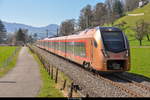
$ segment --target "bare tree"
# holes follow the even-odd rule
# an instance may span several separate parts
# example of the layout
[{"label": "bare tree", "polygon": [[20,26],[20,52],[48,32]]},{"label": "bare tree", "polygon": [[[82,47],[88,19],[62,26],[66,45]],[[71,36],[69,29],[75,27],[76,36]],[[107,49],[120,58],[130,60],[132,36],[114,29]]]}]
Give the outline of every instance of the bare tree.
[{"label": "bare tree", "polygon": [[92,26],[104,25],[107,21],[107,8],[106,4],[102,3],[97,3],[93,11],[93,20],[92,24],[94,24]]},{"label": "bare tree", "polygon": [[79,25],[81,29],[82,30],[92,26],[92,20],[93,16],[92,9],[91,5],[88,5],[82,9],[80,13],[79,21]]},{"label": "bare tree", "polygon": [[136,27],[134,28],[135,32],[135,38],[140,42],[140,46],[142,46],[142,41],[145,35],[147,35],[148,31],[149,24],[147,23],[143,20],[139,20],[136,24]]},{"label": "bare tree", "polygon": [[73,34],[75,30],[75,20],[73,19],[69,19],[71,20],[67,20],[61,23],[59,36],[65,36]]}]

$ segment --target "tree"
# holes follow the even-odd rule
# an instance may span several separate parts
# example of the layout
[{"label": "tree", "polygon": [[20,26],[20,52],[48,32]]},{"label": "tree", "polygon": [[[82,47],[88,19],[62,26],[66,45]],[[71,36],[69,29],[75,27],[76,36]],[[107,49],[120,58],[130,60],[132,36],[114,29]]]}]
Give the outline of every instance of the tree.
[{"label": "tree", "polygon": [[79,23],[80,29],[83,30],[87,28],[92,26],[92,20],[93,16],[92,9],[91,5],[87,5],[87,6],[83,8],[80,12]]},{"label": "tree", "polygon": [[24,29],[22,29],[20,28],[16,33],[16,41],[23,41],[21,42],[26,43],[27,38],[27,34],[28,30]]},{"label": "tree", "polygon": [[4,25],[0,19],[0,43],[4,41],[6,38],[6,30]]},{"label": "tree", "polygon": [[114,0],[113,9],[114,14],[115,12],[116,18],[122,17],[124,12],[123,9],[123,5],[122,5],[120,0]]},{"label": "tree", "polygon": [[144,22],[145,24],[145,33],[148,41],[150,41],[150,36],[149,38],[150,30],[150,23],[146,22]]},{"label": "tree", "polygon": [[34,42],[34,38],[30,35],[28,38],[27,42],[29,43],[33,43]]},{"label": "tree", "polygon": [[97,3],[93,11],[93,17],[92,26],[104,25],[106,23],[107,19],[107,8],[106,4],[102,3]]},{"label": "tree", "polygon": [[113,20],[111,16],[112,14],[112,8],[113,0],[105,0],[105,3],[107,7],[107,23],[112,23]]},{"label": "tree", "polygon": [[139,20],[136,24],[136,27],[134,28],[135,32],[135,38],[140,42],[140,46],[142,46],[142,41],[145,35],[147,35],[148,31],[149,24],[147,23],[143,20]]},{"label": "tree", "polygon": [[139,1],[141,0],[124,0],[125,5],[124,9],[126,10],[124,11],[131,11],[139,6]]},{"label": "tree", "polygon": [[71,20],[67,20],[61,23],[59,36],[65,36],[73,34],[75,30],[75,20],[73,19],[69,19]]}]

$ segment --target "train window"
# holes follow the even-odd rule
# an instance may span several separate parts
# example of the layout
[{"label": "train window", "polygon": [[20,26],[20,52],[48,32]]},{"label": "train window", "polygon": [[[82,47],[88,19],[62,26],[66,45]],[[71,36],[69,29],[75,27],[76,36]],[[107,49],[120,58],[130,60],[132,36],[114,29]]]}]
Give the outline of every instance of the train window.
[{"label": "train window", "polygon": [[79,42],[75,42],[74,47],[74,55],[76,56],[85,57],[86,56],[85,43]]},{"label": "train window", "polygon": [[73,46],[72,42],[67,42],[67,53],[73,54],[71,53],[73,53]]},{"label": "train window", "polygon": [[95,39],[94,42],[94,47],[97,48],[98,46],[97,42],[96,41]]},{"label": "train window", "polygon": [[62,51],[65,52],[66,52],[66,42],[62,42]]},{"label": "train window", "polygon": [[123,34],[122,32],[116,32],[112,31],[114,32],[110,31],[108,32],[104,31],[106,32],[102,32],[102,36],[104,45],[106,50],[109,51],[116,52],[114,53],[120,52],[125,50],[125,44]]}]

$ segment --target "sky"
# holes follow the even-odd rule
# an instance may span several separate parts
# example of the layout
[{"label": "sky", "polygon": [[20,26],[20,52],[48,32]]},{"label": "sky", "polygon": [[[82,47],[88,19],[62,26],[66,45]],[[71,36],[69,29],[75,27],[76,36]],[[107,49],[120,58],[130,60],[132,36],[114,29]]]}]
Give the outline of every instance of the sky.
[{"label": "sky", "polygon": [[71,19],[73,18],[77,20],[80,14],[80,10],[88,4],[92,5],[92,6],[96,5],[96,3],[105,1],[103,0],[0,0],[0,19],[7,22],[12,22],[25,24],[38,27],[45,26],[51,24],[56,24],[60,25],[62,21],[63,21],[67,19]]}]

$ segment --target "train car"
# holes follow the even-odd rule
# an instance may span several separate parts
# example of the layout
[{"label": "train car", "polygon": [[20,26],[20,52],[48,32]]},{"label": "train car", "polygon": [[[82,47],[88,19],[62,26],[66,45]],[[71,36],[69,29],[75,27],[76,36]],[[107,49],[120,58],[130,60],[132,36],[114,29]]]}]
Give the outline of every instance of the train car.
[{"label": "train car", "polygon": [[98,27],[91,29],[87,29],[74,35],[66,36],[62,37],[50,38],[45,38],[47,39],[37,41],[36,45],[41,48],[45,49],[57,55],[61,56],[74,62],[79,64],[83,65],[83,67],[96,70],[96,71],[107,72],[120,72],[129,71],[130,69],[130,50],[129,43],[126,36],[125,35],[120,29],[113,27]]}]

